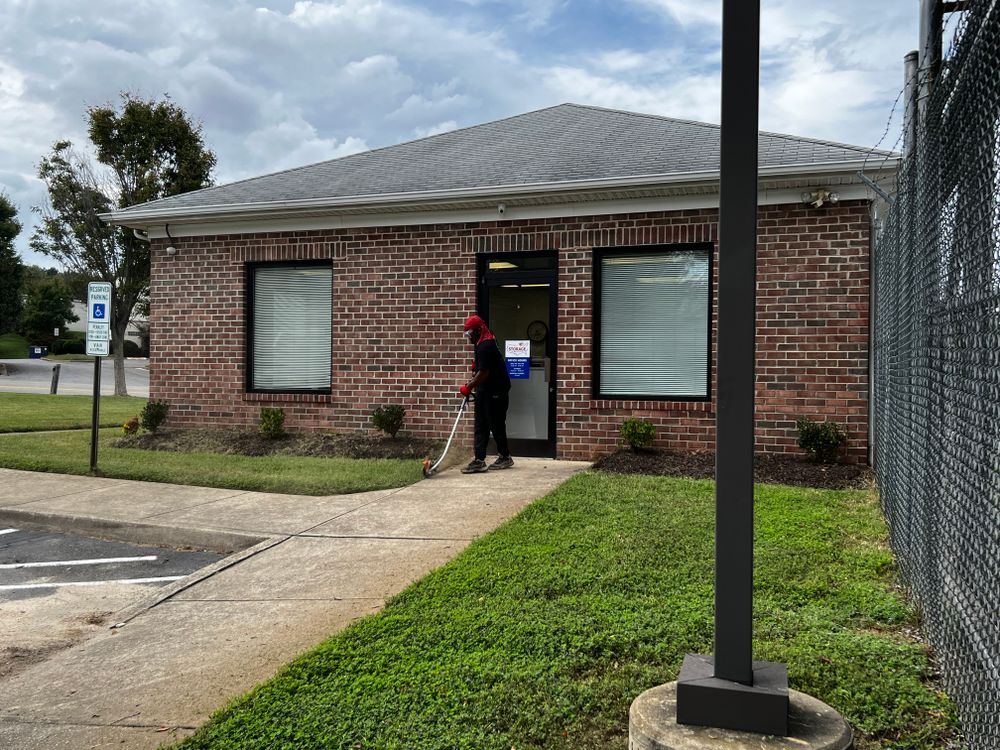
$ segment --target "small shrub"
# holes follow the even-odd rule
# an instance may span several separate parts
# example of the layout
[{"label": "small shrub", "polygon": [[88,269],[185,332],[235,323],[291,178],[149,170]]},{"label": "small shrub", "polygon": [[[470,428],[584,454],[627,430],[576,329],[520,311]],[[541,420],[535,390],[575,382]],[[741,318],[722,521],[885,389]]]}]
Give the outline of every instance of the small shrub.
[{"label": "small shrub", "polygon": [[123,435],[130,436],[137,433],[140,425],[138,416],[133,416],[123,423],[122,428]]},{"label": "small shrub", "polygon": [[394,437],[402,425],[405,414],[405,408],[400,405],[388,405],[377,407],[374,411],[372,417],[372,421],[378,429]]},{"label": "small shrub", "polygon": [[142,353],[138,344],[130,340],[125,340],[123,346],[125,356],[130,358],[141,357]]},{"label": "small shrub", "polygon": [[847,436],[844,430],[835,422],[828,422],[818,423],[804,417],[797,420],[797,427],[799,432],[798,445],[810,454],[815,462],[827,463],[835,461],[840,450],[847,442]]},{"label": "small shrub", "polygon": [[261,435],[269,439],[275,439],[285,435],[284,426],[285,414],[283,408],[271,408],[265,407],[261,409],[259,430]]},{"label": "small shrub", "polygon": [[620,434],[633,451],[638,451],[639,449],[651,447],[655,441],[656,431],[654,424],[648,420],[633,418],[629,418],[624,421],[620,428]]},{"label": "small shrub", "polygon": [[77,339],[57,339],[50,347],[49,351],[53,354],[85,354],[85,341]]},{"label": "small shrub", "polygon": [[150,400],[143,408],[140,413],[139,420],[142,428],[154,434],[165,420],[169,406],[166,402],[157,400]]}]

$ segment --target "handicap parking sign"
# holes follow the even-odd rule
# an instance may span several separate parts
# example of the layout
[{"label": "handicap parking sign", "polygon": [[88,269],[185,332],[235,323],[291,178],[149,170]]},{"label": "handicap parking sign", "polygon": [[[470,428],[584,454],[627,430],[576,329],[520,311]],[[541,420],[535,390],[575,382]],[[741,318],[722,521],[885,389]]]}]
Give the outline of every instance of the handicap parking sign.
[{"label": "handicap parking sign", "polygon": [[105,310],[105,303],[95,303],[93,306],[92,318],[96,320],[102,320],[106,319]]}]

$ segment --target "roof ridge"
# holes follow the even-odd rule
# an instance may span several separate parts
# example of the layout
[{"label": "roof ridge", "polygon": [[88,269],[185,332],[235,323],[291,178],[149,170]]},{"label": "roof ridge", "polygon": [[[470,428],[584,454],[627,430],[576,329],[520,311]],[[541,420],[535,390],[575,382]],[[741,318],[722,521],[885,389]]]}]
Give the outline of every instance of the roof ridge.
[{"label": "roof ridge", "polygon": [[[849,149],[864,153],[887,155],[896,155],[896,152],[874,149],[854,144],[850,144],[826,139],[820,139],[762,130],[758,130],[759,135],[763,135],[796,141]],[[614,108],[607,108],[594,105],[588,105],[569,103],[568,106],[608,112],[613,112],[638,117],[695,125],[717,130],[721,130],[721,125],[682,118],[678,118],[648,113],[633,112]]]},{"label": "roof ridge", "polygon": [[720,125],[681,118],[676,118],[667,116],[648,113],[642,113],[614,108],[602,107],[595,105],[568,103],[560,106],[568,106],[606,112],[612,112],[636,117],[682,123],[706,127],[713,129],[720,129]]},{"label": "roof ridge", "polygon": [[825,139],[820,139],[773,132],[769,131],[759,131],[760,134],[799,142],[804,142],[853,150],[865,154],[896,155],[896,152],[882,150]]}]

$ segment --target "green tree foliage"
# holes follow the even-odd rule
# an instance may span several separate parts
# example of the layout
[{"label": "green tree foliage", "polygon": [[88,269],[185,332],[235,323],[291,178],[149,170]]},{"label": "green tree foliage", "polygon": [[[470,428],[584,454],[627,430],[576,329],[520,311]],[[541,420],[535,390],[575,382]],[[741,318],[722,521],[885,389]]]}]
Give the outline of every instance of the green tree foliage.
[{"label": "green tree foliage", "polygon": [[156,102],[123,92],[119,109],[111,104],[88,108],[89,136],[97,156],[97,165],[76,153],[69,141],[58,142],[40,164],[39,175],[48,185],[49,205],[31,242],[32,248],[58,260],[68,270],[112,284],[111,332],[115,363],[115,395],[127,395],[124,376],[123,341],[134,306],[148,290],[150,262],[148,243],[135,237],[131,230],[107,225],[99,216],[115,209],[207,187],[217,158],[204,144],[201,126],[192,122],[181,108],[168,99]]},{"label": "green tree foliage", "polygon": [[79,320],[72,310],[72,296],[68,288],[58,275],[47,275],[33,282],[29,287],[22,318],[22,326],[30,343],[49,346],[55,338],[54,328],[64,328],[66,323]]},{"label": "green tree foliage", "polygon": [[5,193],[0,193],[0,334],[12,332],[19,328],[22,305],[22,294],[21,289],[24,267],[14,245],[14,240],[23,227],[18,220],[16,208]]}]

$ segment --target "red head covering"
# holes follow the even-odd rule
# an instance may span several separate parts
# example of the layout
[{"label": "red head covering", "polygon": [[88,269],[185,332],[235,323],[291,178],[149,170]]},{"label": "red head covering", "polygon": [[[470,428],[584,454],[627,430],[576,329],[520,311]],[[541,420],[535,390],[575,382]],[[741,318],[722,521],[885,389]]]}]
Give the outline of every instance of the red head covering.
[{"label": "red head covering", "polygon": [[463,328],[464,331],[474,330],[478,334],[474,343],[478,344],[495,338],[494,334],[489,330],[484,320],[477,315],[471,315],[465,320]]}]

